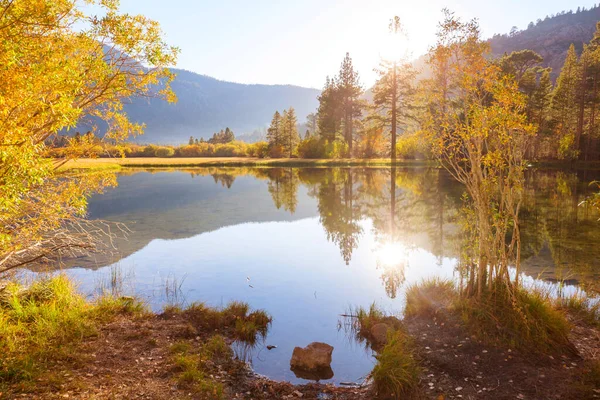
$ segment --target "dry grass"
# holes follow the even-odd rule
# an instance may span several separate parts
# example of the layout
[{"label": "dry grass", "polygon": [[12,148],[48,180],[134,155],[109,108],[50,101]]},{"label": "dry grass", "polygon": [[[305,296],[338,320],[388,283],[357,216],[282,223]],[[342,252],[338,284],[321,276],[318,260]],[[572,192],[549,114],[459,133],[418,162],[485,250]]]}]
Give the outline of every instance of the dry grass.
[{"label": "dry grass", "polygon": [[538,290],[517,289],[512,297],[503,282],[494,285],[493,290],[484,292],[480,299],[472,298],[457,298],[454,305],[455,309],[461,316],[465,324],[470,331],[484,341],[502,343],[529,353],[554,354],[577,353],[568,338],[571,327],[562,311],[556,308],[553,301],[548,294]]},{"label": "dry grass", "polygon": [[448,307],[456,297],[456,293],[454,285],[451,281],[434,278],[422,282],[418,284],[414,284],[408,287],[406,293],[406,301],[405,316],[414,316],[418,315],[433,316],[437,314]]}]

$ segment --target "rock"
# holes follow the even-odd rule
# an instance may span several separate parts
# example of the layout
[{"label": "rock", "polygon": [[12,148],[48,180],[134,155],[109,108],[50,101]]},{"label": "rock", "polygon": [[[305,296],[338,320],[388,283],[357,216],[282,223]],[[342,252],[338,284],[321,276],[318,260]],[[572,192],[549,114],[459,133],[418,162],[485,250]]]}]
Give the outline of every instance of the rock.
[{"label": "rock", "polygon": [[317,371],[320,369],[330,368],[332,357],[333,347],[325,343],[313,342],[305,348],[295,347],[293,353],[290,363],[290,365],[293,369],[297,369],[307,371]]},{"label": "rock", "polygon": [[291,370],[297,378],[302,379],[318,382],[322,380],[328,380],[334,377],[334,373],[331,367],[320,368],[314,371],[309,371],[302,369],[291,367]]},{"label": "rock", "polygon": [[383,345],[387,343],[387,339],[388,331],[391,329],[389,325],[385,323],[377,323],[371,327],[370,333],[372,338],[377,345]]}]

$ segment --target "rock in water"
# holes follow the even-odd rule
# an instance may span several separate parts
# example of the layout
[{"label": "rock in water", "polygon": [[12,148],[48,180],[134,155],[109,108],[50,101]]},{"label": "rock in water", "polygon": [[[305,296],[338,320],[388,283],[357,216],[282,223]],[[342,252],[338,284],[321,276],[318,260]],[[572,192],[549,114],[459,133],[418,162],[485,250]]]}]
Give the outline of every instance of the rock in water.
[{"label": "rock in water", "polygon": [[325,343],[313,342],[304,348],[296,347],[294,349],[290,364],[292,368],[308,371],[318,371],[318,370],[330,368],[332,357],[333,347]]}]

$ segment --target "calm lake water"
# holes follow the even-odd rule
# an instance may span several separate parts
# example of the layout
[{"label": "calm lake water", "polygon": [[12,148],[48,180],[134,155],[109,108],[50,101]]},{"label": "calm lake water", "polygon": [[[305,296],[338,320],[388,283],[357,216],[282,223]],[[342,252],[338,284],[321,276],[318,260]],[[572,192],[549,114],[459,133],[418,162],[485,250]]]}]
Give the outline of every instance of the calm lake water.
[{"label": "calm lake water", "polygon": [[[79,280],[84,291],[91,294],[106,281],[113,267],[122,271],[126,288],[145,298],[156,311],[167,303],[200,301],[217,306],[236,300],[247,301],[252,307],[266,309],[274,318],[265,341],[250,351],[250,358],[255,371],[275,379],[302,382],[288,367],[293,348],[318,341],[333,345],[333,383],[361,381],[375,365],[371,351],[350,338],[343,328],[343,315],[352,306],[369,306],[372,302],[393,313],[402,312],[405,286],[431,276],[453,277],[461,236],[459,228],[462,188],[438,169],[360,168],[204,168],[190,170],[130,172],[119,176],[119,186],[91,199],[89,206],[89,218],[125,222],[132,231],[126,240],[117,240],[117,252],[113,255],[69,262],[69,272]],[[600,215],[588,207],[578,205],[590,192],[589,182],[599,178],[596,172],[529,171],[522,217],[524,274],[547,281],[567,279],[570,284],[582,284],[592,291],[600,276]],[[265,345],[276,345],[277,349],[267,350]]]}]

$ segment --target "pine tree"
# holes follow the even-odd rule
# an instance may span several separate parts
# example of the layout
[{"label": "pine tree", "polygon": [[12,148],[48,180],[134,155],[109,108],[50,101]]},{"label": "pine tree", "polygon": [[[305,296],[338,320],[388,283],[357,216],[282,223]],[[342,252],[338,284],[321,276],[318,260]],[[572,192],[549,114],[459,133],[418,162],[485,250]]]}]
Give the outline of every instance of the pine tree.
[{"label": "pine tree", "polygon": [[342,117],[341,112],[339,90],[336,81],[327,77],[325,85],[322,92],[318,98],[319,102],[319,106],[317,114],[317,123],[319,134],[327,141],[332,142],[335,138],[338,131],[340,130]]},{"label": "pine tree", "polygon": [[227,143],[231,142],[235,140],[235,136],[232,130],[228,127],[226,127],[223,137],[223,143]]},{"label": "pine tree", "polygon": [[188,144],[191,145],[195,144],[194,143],[194,139],[193,136],[190,136]]},{"label": "pine tree", "polygon": [[311,134],[312,135],[318,134],[317,133],[317,127],[318,127],[317,123],[318,119],[316,114],[314,113],[309,113],[306,118],[307,120],[306,124]]},{"label": "pine tree", "polygon": [[552,88],[553,90],[550,74],[551,72],[551,68],[546,68],[542,72],[537,86],[533,95],[533,107],[537,112],[532,116],[532,121],[538,125],[538,132],[542,133],[546,132],[552,97]]},{"label": "pine tree", "polygon": [[283,143],[282,144],[284,150],[290,158],[291,158],[295,151],[299,141],[299,137],[297,129],[297,119],[294,108],[290,107],[288,110],[284,110],[282,118],[281,126]]},{"label": "pine tree", "polygon": [[[398,131],[398,124],[405,129],[413,113],[413,109],[415,90],[413,83],[416,77],[416,72],[409,62],[400,64],[399,60],[382,60],[380,64],[380,69],[377,70],[380,76],[373,89],[373,101],[384,124],[390,127],[391,135],[391,159],[396,160],[396,139]],[[390,22],[390,29],[392,34],[402,34],[399,17],[395,17]]]},{"label": "pine tree", "polygon": [[349,53],[346,53],[345,57],[341,65],[337,81],[337,85],[341,103],[341,111],[343,118],[343,135],[348,147],[349,154],[352,155],[354,127],[354,120],[361,116],[361,109],[363,108],[359,99],[363,92],[358,73],[354,69]]},{"label": "pine tree", "polygon": [[271,123],[267,131],[267,139],[270,148],[278,146],[282,146],[282,138],[281,125],[282,119],[280,113],[276,111],[273,116]]},{"label": "pine tree", "polygon": [[575,137],[578,127],[578,97],[581,85],[581,71],[574,45],[571,45],[568,51],[566,59],[556,84],[552,97],[552,110],[553,118],[560,145],[559,153],[560,157],[573,158],[577,156],[576,138]]}]

